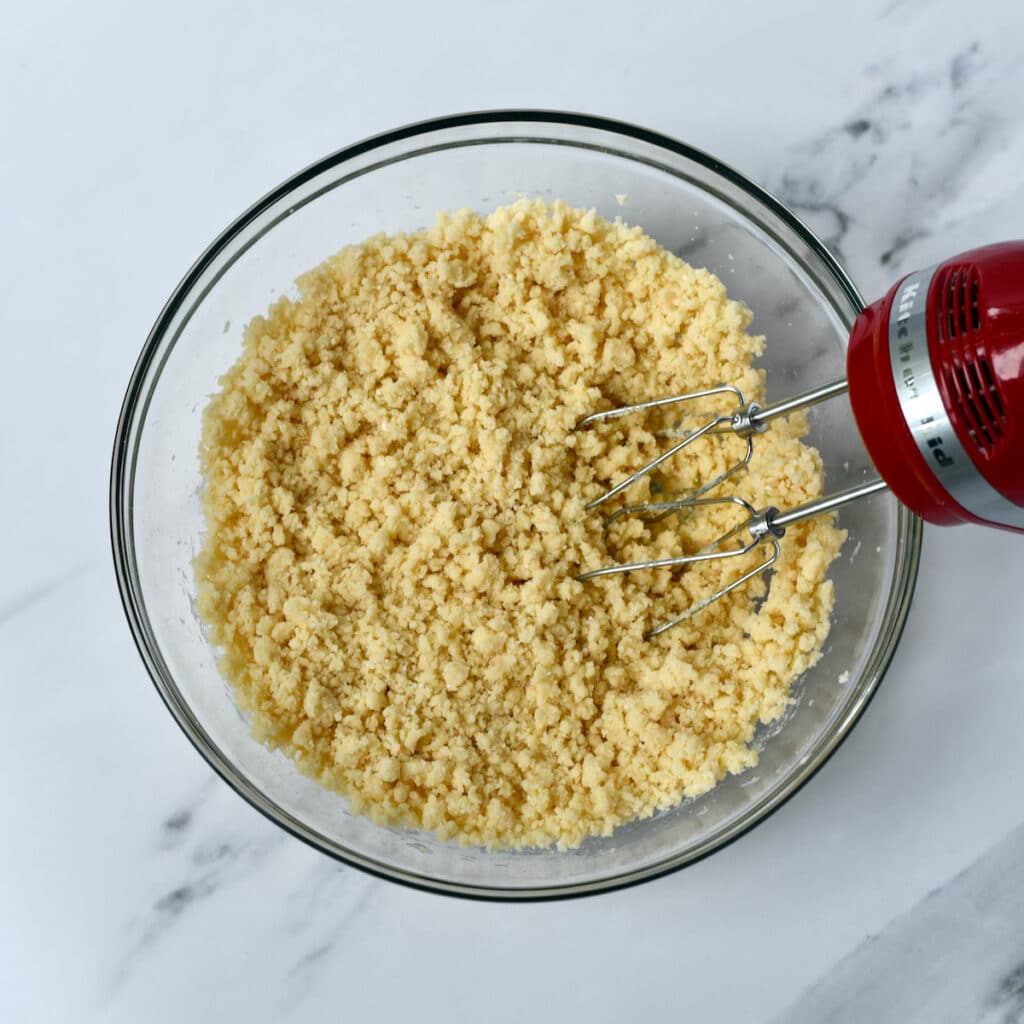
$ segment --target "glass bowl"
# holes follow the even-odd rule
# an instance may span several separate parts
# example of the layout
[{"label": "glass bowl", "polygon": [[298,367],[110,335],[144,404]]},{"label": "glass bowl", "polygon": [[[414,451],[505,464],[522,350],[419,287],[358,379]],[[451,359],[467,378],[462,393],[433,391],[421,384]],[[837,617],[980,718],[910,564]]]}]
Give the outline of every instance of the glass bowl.
[{"label": "glass bowl", "polygon": [[[111,477],[111,530],[116,570],[126,614],[147,669],[175,719],[207,761],[237,792],[280,826],[333,857],[388,878],[447,893],[503,899],[555,897],[606,890],[663,874],[712,853],[762,820],[813,775],[853,726],[878,685],[902,629],[918,568],[921,524],[886,493],[844,508],[838,520],[850,536],[831,573],[836,589],[834,620],[822,659],[794,687],[796,702],[784,718],[758,732],[759,764],[695,799],[571,850],[490,851],[441,842],[431,834],[379,826],[349,810],[344,799],[301,774],[287,757],[256,743],[216,665],[216,655],[196,614],[192,563],[203,534],[198,457],[201,414],[221,375],[239,355],[243,326],[306,271],[345,245],[381,231],[413,230],[431,224],[438,210],[471,207],[485,213],[522,195],[559,198],[612,219],[620,215],[690,262],[711,269],[754,312],[754,330],[767,336],[765,366],[769,401],[842,376],[849,328],[863,304],[852,284],[819,241],[775,199],[716,160],[678,142],[629,125],[579,115],[514,111],[457,116],[404,128],[346,148],[299,173],[250,208],[206,250],[173,293],[148,338],[130,381],[117,429]],[[823,453],[829,489],[845,488],[873,474],[844,398],[812,411],[810,441]]]}]

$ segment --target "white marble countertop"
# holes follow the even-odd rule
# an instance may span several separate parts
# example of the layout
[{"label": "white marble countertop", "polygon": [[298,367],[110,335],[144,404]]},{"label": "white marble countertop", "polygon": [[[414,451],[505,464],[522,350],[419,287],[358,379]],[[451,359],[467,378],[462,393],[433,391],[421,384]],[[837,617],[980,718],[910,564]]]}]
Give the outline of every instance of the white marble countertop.
[{"label": "white marble countertop", "polygon": [[783,197],[831,244],[864,293],[874,297],[897,275],[983,241],[1024,236],[1024,9],[1009,0],[827,4],[743,2],[696,6],[641,0],[632,3],[400,4],[32,3],[10,0],[0,32],[3,330],[0,670],[3,718],[0,860],[0,1019],[7,1021],[412,1020],[879,1021],[1018,1021],[1024,1018],[1024,615],[1022,538],[978,529],[927,530],[921,576],[909,623],[886,681],[852,736],[806,789],[744,839],[684,872],[626,891],[577,901],[519,906],[467,902],[414,892],[337,865],[276,829],[214,777],[171,720],[149,682],[122,616],[108,549],[106,486],[113,429],[130,370],[157,311],[193,258],[248,203],[313,158],[384,128],[457,110],[521,105],[583,110],[642,123],[716,154]]}]

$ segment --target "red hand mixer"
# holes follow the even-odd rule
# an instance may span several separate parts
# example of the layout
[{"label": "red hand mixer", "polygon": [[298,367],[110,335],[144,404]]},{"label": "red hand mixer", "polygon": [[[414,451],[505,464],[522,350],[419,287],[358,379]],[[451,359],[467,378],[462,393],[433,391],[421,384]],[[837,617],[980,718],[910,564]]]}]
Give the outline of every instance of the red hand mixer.
[{"label": "red hand mixer", "polygon": [[[709,433],[731,433],[745,440],[745,454],[722,474],[683,497],[625,506],[608,517],[607,523],[634,513],[651,522],[695,506],[736,503],[748,513],[745,522],[694,555],[606,566],[576,577],[581,580],[643,569],[673,567],[740,556],[757,549],[768,548],[764,560],[681,614],[647,633],[653,638],[771,567],[780,555],[779,541],[788,525],[827,512],[888,487],[910,510],[928,522],[944,526],[968,522],[1024,533],[1024,240],[981,247],[900,279],[885,296],[863,310],[852,327],[847,356],[847,377],[769,406],[746,401],[739,390],[730,384],[596,413],[579,422],[577,429],[626,415],[727,396],[736,404],[732,411],[716,414],[656,458],[588,504],[595,509]],[[741,498],[703,496],[750,463],[755,435],[763,432],[770,421],[847,392],[864,445],[882,477],[783,512],[773,506],[758,510]]]}]

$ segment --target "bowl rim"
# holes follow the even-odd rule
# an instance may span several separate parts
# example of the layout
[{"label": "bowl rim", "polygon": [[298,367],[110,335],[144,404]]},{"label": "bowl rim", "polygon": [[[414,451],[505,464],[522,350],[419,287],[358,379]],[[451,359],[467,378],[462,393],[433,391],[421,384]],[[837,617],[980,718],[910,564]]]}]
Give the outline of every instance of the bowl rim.
[{"label": "bowl rim", "polygon": [[245,210],[208,245],[174,289],[150,331],[130,377],[116,426],[109,481],[109,524],[112,554],[121,601],[136,647],[155,688],[176,722],[205,761],[241,798],[288,833],[335,860],[378,877],[422,891],[495,902],[537,902],[607,893],[661,877],[696,863],[738,840],[784,805],[812,779],[845,740],[873,698],[892,659],[907,618],[917,580],[923,532],[921,521],[901,506],[894,583],[883,620],[889,628],[877,638],[873,657],[864,670],[862,689],[821,748],[797,768],[789,783],[746,819],[695,853],[670,855],[652,866],[589,882],[515,888],[446,881],[410,872],[335,846],[304,825],[245,778],[210,739],[185,702],[169,673],[162,672],[158,645],[151,639],[134,561],[131,500],[135,460],[131,437],[136,423],[143,426],[149,398],[141,390],[171,322],[208,268],[243,230],[278,201],[326,171],[373,150],[421,136],[462,127],[533,124],[584,128],[620,136],[661,148],[710,170],[742,191],[789,227],[805,244],[856,309],[866,305],[845,271],[815,234],[779,199],[719,159],[664,134],[619,120],[575,112],[540,109],[501,109],[461,113],[411,123],[367,138],[337,150],[292,175]]}]

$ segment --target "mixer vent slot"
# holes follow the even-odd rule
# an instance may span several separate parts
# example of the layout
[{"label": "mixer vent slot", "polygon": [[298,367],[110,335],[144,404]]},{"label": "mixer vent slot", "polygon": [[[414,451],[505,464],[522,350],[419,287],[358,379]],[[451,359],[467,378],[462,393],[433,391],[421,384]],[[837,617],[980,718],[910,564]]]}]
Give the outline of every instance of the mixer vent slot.
[{"label": "mixer vent slot", "polygon": [[938,323],[940,341],[948,341],[967,336],[981,328],[981,316],[979,276],[975,265],[949,267],[944,271],[937,290],[939,300]]},{"label": "mixer vent slot", "polygon": [[984,388],[991,400],[997,417],[1001,423],[1005,424],[1007,420],[1002,400],[994,379],[988,359],[985,355],[979,355],[978,362],[984,382]]},{"label": "mixer vent slot", "polygon": [[973,442],[981,452],[991,455],[1001,441],[1007,421],[1004,405],[993,375],[988,354],[980,334],[982,315],[979,274],[974,265],[947,267],[938,283],[937,331],[939,343],[951,347],[953,358],[944,375],[949,395],[959,412]]}]

